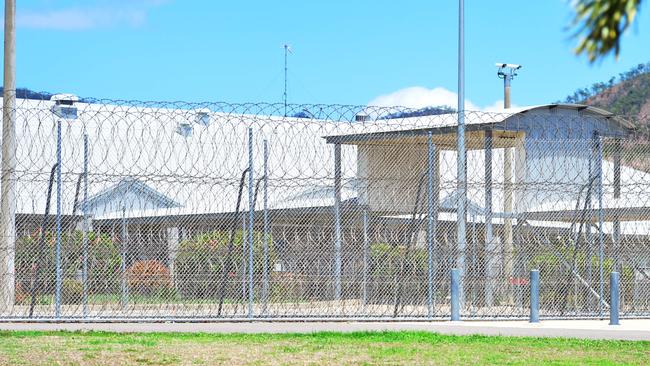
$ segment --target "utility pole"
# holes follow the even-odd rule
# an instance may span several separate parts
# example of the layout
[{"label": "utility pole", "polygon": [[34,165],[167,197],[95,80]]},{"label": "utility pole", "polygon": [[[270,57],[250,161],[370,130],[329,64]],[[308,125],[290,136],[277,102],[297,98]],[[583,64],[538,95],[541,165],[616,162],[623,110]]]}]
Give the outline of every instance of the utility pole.
[{"label": "utility pole", "polygon": [[13,307],[15,296],[15,238],[16,234],[15,221],[16,199],[15,200],[16,159],[15,155],[16,151],[16,79],[15,46],[15,21],[16,5],[15,0],[5,0],[4,39],[4,65],[3,98],[3,119],[2,154],[0,186],[0,314]]},{"label": "utility pole", "polygon": [[[504,213],[505,215],[503,223],[504,259],[504,267],[505,275],[509,282],[514,275],[513,270],[514,252],[512,219],[511,215],[513,211],[513,190],[512,179],[513,149],[506,147],[504,150]],[[521,69],[521,65],[497,63],[498,71],[497,76],[504,80],[504,109],[509,109],[511,105],[510,91],[512,78],[517,75],[517,70]],[[509,292],[511,296],[513,292]],[[510,300],[513,297],[509,296]]]}]

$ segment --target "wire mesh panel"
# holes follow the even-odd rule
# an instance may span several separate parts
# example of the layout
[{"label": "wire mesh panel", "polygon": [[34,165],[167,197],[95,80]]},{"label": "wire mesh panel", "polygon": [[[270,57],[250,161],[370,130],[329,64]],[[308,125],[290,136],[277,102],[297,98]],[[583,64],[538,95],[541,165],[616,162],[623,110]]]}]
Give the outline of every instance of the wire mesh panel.
[{"label": "wire mesh panel", "polygon": [[[65,107],[75,109],[62,115],[53,101],[18,100],[16,168],[12,179],[2,180],[13,187],[16,237],[2,237],[0,319],[175,319],[182,320],[285,319],[442,319],[451,316],[451,270],[460,269],[460,313],[463,318],[525,318],[529,314],[531,269],[540,270],[540,316],[548,318],[605,317],[610,307],[609,273],[620,272],[622,316],[650,316],[650,181],[647,134],[634,130],[632,122],[595,109],[561,105],[512,110],[507,113],[465,112],[467,179],[458,182],[456,138],[458,113],[444,109],[424,112],[411,109],[321,105],[285,105],[206,103],[152,103],[86,100]],[[464,240],[459,240],[459,220],[465,220]],[[465,202],[466,217],[456,216],[460,202]]]}]

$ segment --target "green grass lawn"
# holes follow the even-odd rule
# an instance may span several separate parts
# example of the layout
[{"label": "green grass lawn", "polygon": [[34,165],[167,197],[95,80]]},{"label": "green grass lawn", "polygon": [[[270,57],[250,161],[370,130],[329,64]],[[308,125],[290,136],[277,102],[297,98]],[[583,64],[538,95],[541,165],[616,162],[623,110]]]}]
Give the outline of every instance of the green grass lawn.
[{"label": "green grass lawn", "polygon": [[389,364],[532,365],[541,364],[564,365],[648,365],[650,361],[650,342],[604,341],[566,339],[471,336],[451,336],[422,332],[373,332],[345,333],[283,334],[278,335],[141,333],[125,334],[94,332],[0,332],[0,365],[128,365],[136,364],[153,365],[229,365],[248,364],[255,365],[278,364]]}]

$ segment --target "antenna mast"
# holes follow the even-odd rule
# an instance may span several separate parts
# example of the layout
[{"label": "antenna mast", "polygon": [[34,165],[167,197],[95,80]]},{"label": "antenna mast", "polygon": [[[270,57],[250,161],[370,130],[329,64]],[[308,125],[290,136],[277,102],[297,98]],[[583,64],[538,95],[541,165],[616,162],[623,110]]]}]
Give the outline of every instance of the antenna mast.
[{"label": "antenna mast", "polygon": [[289,45],[285,43],[284,48],[284,91],[283,95],[284,107],[284,115],[286,118],[287,114],[287,83],[288,75],[287,77],[288,69],[287,62],[288,58],[288,54],[291,53],[291,49]]}]

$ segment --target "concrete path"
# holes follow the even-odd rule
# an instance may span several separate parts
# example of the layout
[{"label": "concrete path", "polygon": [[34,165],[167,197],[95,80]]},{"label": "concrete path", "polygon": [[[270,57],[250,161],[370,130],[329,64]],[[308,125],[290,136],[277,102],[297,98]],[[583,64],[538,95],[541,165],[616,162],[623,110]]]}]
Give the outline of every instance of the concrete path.
[{"label": "concrete path", "polygon": [[462,335],[470,334],[545,337],[559,337],[595,339],[642,340],[650,341],[650,319],[623,319],[620,326],[609,326],[608,321],[590,320],[549,320],[536,324],[531,324],[525,321],[485,321],[441,322],[225,322],[203,323],[24,323],[0,323],[0,330],[22,330],[53,331],[57,330],[76,331],[146,332],[193,332],[216,333],[305,333],[325,331],[350,332],[357,331],[428,331],[445,334]]}]

